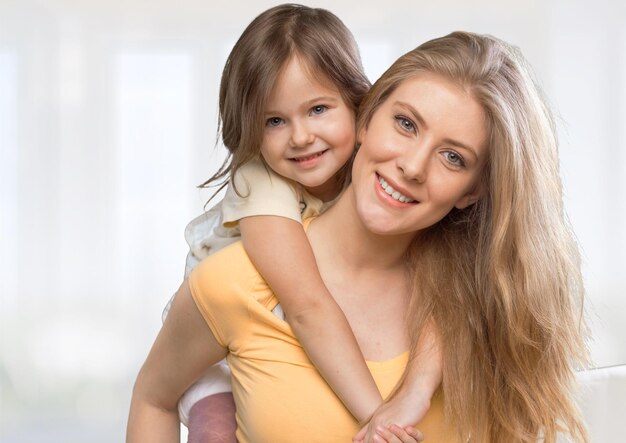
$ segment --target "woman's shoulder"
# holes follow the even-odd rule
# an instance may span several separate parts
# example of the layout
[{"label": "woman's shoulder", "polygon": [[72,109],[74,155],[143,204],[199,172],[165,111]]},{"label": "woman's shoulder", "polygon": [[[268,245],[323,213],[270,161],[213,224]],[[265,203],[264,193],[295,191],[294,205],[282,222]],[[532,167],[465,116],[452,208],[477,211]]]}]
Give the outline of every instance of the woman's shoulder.
[{"label": "woman's shoulder", "polygon": [[256,277],[260,278],[259,274],[246,253],[241,241],[236,241],[202,260],[192,272],[196,277],[204,280],[208,280],[226,285],[241,284]]},{"label": "woman's shoulder", "polygon": [[246,252],[241,241],[237,241],[202,260],[198,266],[190,273],[190,283],[202,293],[212,297],[229,297],[242,300],[255,299],[262,302],[272,295],[267,284],[254,266]]}]

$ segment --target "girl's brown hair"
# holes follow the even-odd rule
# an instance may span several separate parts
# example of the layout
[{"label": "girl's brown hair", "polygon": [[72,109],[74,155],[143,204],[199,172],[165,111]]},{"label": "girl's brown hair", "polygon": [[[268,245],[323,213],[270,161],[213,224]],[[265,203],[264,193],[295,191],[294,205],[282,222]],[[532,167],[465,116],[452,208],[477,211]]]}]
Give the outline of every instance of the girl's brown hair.
[{"label": "girl's brown hair", "polygon": [[254,19],[246,28],[233,48],[225,64],[220,84],[218,129],[229,155],[216,174],[206,181],[201,187],[217,184],[223,186],[241,165],[259,156],[263,133],[263,115],[266,103],[281,69],[292,56],[297,55],[306,65],[311,74],[323,82],[329,82],[339,90],[345,102],[355,113],[370,85],[364,73],[357,45],[352,34],[337,16],[326,10],[294,4],[283,4],[267,10]]},{"label": "girl's brown hair", "polygon": [[418,235],[410,251],[414,284],[409,315],[413,342],[417,342],[427,321],[434,319],[441,334],[444,360],[443,385],[447,416],[456,424],[462,441],[483,442],[555,442],[557,432],[568,432],[575,441],[588,441],[585,428],[571,395],[575,366],[585,364],[587,357],[585,338],[587,331],[582,315],[583,288],[578,249],[564,213],[555,128],[552,115],[538,88],[524,59],[517,49],[493,37],[461,32],[427,42],[403,56],[376,82],[361,106],[356,128],[366,127],[375,111],[403,80],[427,72],[443,76],[461,86],[481,104],[487,117],[489,159],[483,173],[484,194],[477,203],[463,210],[454,210],[438,223]]}]

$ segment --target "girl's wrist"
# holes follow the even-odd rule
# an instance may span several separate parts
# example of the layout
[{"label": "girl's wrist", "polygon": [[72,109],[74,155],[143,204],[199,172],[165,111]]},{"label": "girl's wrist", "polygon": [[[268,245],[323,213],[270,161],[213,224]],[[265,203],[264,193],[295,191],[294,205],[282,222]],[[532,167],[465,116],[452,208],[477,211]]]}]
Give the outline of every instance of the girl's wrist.
[{"label": "girl's wrist", "polygon": [[409,379],[408,377],[404,382],[398,393],[410,398],[425,398],[430,399],[440,385],[442,380],[442,376],[441,371],[431,370],[433,371],[428,371],[420,372]]}]

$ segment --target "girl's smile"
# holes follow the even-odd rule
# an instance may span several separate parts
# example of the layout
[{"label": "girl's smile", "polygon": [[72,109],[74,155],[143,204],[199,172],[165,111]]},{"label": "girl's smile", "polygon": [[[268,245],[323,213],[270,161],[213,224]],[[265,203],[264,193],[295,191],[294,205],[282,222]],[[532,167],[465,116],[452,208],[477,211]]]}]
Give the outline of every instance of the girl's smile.
[{"label": "girl's smile", "polygon": [[315,167],[321,163],[323,155],[329,151],[326,149],[321,151],[310,154],[292,157],[288,160],[294,161],[297,166],[303,169],[310,169]]}]

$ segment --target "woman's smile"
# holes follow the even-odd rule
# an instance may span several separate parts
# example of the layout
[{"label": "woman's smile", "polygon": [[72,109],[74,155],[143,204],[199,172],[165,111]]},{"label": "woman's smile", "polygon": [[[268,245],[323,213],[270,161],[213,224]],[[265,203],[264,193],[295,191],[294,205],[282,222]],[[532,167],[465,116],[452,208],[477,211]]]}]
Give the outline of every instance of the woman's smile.
[{"label": "woman's smile", "polygon": [[411,197],[406,191],[402,190],[399,186],[394,184],[393,186],[384,178],[380,175],[376,173],[376,178],[375,187],[378,193],[384,201],[392,205],[392,206],[402,208],[411,206],[419,203],[416,199]]}]

